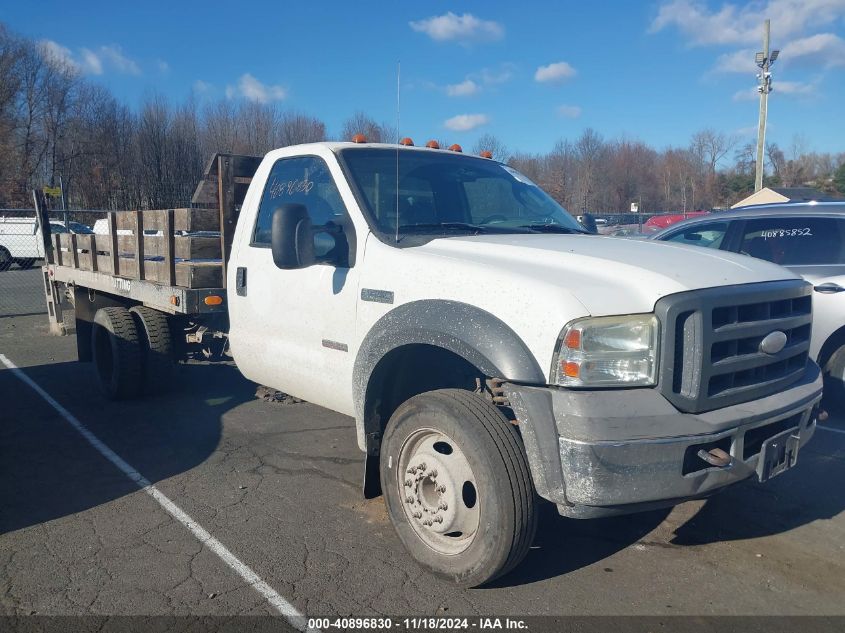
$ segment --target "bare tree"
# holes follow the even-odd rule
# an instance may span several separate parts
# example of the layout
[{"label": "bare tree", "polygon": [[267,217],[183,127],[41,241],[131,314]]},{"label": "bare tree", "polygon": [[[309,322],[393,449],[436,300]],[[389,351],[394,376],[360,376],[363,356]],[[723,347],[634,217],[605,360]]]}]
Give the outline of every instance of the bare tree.
[{"label": "bare tree", "polygon": [[318,142],[326,140],[326,128],[324,123],[318,119],[299,112],[289,111],[283,114],[279,123],[278,134],[279,146],[285,146],[306,143]]},{"label": "bare tree", "polygon": [[355,134],[363,134],[367,141],[376,143],[397,142],[397,132],[394,127],[386,123],[379,123],[361,111],[358,111],[351,117],[344,122],[341,133],[341,140],[350,141]]},{"label": "bare tree", "polygon": [[477,140],[473,147],[473,153],[478,154],[483,151],[491,151],[493,159],[502,162],[507,162],[510,155],[507,147],[495,136],[489,133],[485,133]]}]

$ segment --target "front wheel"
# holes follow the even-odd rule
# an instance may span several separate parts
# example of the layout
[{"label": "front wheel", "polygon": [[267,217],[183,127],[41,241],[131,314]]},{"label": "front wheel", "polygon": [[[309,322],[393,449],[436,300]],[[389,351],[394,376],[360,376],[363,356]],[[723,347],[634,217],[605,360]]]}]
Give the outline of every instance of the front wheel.
[{"label": "front wheel", "polygon": [[535,495],[521,438],[517,430],[492,403],[477,394],[455,389],[444,389],[415,396],[401,405],[389,420],[381,448],[381,477],[388,513],[401,540],[410,553],[424,568],[463,587],[479,586],[509,572],[525,557],[536,530]]}]

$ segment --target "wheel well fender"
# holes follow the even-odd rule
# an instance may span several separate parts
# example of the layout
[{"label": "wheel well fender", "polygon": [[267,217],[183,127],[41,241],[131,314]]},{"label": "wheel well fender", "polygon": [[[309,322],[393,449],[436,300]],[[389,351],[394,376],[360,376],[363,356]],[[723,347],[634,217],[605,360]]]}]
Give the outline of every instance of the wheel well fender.
[{"label": "wheel well fender", "polygon": [[836,330],[826,339],[821,348],[818,356],[817,361],[822,370],[824,370],[824,366],[837,350],[844,346],[845,346],[845,325]]},{"label": "wheel well fender", "polygon": [[379,398],[385,377],[389,375],[390,362],[397,357],[390,352],[401,349],[419,351],[419,346],[444,350],[437,360],[450,368],[460,365],[459,358],[480,376],[493,377],[532,384],[544,384],[546,377],[526,344],[509,326],[496,316],[479,308],[460,302],[445,300],[421,300],[404,304],[392,310],[376,322],[365,337],[357,354],[353,370],[353,393],[359,446],[368,452],[377,451],[379,437],[367,438],[374,433],[379,434],[387,420],[372,415],[374,401]]}]

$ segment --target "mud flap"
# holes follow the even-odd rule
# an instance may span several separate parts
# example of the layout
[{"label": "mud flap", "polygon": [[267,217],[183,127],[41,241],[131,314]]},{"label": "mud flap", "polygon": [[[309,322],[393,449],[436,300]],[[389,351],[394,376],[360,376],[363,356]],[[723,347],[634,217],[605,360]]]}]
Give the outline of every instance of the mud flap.
[{"label": "mud flap", "polygon": [[364,471],[363,494],[365,499],[371,499],[380,496],[382,492],[380,480],[379,463],[379,455],[372,455],[367,453],[365,459],[364,465],[365,473]]}]

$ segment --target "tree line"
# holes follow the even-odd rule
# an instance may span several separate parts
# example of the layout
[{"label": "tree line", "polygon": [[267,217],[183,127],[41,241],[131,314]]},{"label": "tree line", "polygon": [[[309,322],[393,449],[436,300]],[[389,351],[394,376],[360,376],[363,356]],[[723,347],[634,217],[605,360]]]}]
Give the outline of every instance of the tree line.
[{"label": "tree line", "polygon": [[[75,67],[56,57],[40,43],[18,36],[0,23],[0,208],[31,207],[30,190],[62,183],[69,208],[94,209],[141,209],[187,206],[208,159],[216,152],[261,155],[276,147],[332,139],[347,140],[360,131],[373,142],[396,142],[399,133],[390,124],[379,123],[361,111],[350,116],[335,135],[327,131],[325,123],[315,116],[266,104],[227,100],[199,104],[192,96],[177,105],[159,95],[148,96],[135,110],[114,97],[104,88],[85,79]],[[561,139],[548,154],[511,151],[491,133],[480,137],[472,151],[491,150],[495,158],[520,169],[571,211],[621,212],[637,201],[642,211],[686,211],[726,206],[752,192],[755,165],[753,144],[739,146],[736,136],[705,128],[693,136],[687,146],[656,149],[637,139],[607,139],[589,128],[574,140]],[[785,150],[772,143],[767,146],[767,184],[789,186],[810,184],[826,191],[845,193],[845,154],[813,153],[799,137]]]}]

